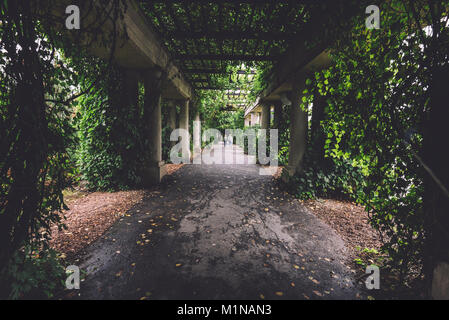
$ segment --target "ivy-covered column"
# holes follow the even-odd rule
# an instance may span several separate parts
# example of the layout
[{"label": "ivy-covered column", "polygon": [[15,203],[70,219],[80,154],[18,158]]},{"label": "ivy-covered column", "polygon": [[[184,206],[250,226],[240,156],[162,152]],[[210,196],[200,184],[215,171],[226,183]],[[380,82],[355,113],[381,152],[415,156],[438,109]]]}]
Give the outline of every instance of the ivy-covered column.
[{"label": "ivy-covered column", "polygon": [[179,119],[179,125],[180,129],[184,129],[187,134],[185,134],[187,135],[182,137],[182,150],[183,158],[188,162],[190,159],[190,144],[189,123],[189,110],[190,100],[185,100],[181,102],[181,109]]},{"label": "ivy-covered column", "polygon": [[144,96],[144,116],[147,127],[147,135],[149,143],[149,150],[147,163],[144,172],[144,184],[148,185],[158,184],[166,173],[165,164],[162,160],[162,130],[161,107],[162,86],[164,79],[164,75],[162,71],[158,70],[152,70],[146,72],[144,76],[145,95]]},{"label": "ivy-covered column", "polygon": [[[123,163],[128,164],[130,169],[138,167],[136,157],[133,153],[138,151],[137,144],[133,144],[133,147],[129,148],[129,141],[125,139],[121,139],[118,137],[126,132],[127,136],[133,140],[132,131],[128,123],[138,121],[140,112],[139,107],[139,75],[138,71],[133,69],[123,68],[121,73],[122,77],[121,81],[123,81],[122,85],[124,89],[124,93],[116,89],[119,103],[115,107],[122,110],[117,110],[117,116],[121,117],[120,124],[116,131],[116,140],[124,142],[120,149],[122,154],[121,155]],[[125,177],[129,175],[129,172],[123,172],[121,176]],[[110,92],[114,91],[114,83],[111,84]],[[130,180],[129,185],[133,184]],[[132,164],[137,164],[134,166],[130,165]]]},{"label": "ivy-covered column", "polygon": [[125,93],[124,98],[128,101],[126,101],[129,106],[133,108],[132,112],[136,112],[138,107],[138,91],[139,75],[137,71],[132,69],[125,69],[123,73],[124,75]]},{"label": "ivy-covered column", "polygon": [[293,87],[290,95],[290,99],[292,103],[290,114],[290,134],[289,157],[287,169],[290,176],[291,176],[302,171],[302,163],[307,145],[307,137],[308,121],[306,112],[301,108],[300,101],[301,95],[305,85],[305,74],[297,75],[293,82]]}]

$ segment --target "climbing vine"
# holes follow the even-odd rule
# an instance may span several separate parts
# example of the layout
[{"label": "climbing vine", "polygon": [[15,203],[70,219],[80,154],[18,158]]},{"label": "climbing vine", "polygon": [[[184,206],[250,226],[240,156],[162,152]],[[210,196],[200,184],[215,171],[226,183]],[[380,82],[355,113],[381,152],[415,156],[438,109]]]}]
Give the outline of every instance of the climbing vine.
[{"label": "climbing vine", "polygon": [[[366,207],[372,224],[379,232],[384,242],[383,248],[390,258],[390,265],[400,270],[401,284],[405,276],[420,268],[431,279],[431,273],[425,268],[429,257],[437,255],[436,250],[428,247],[429,241],[435,245],[430,235],[435,232],[431,226],[437,223],[437,215],[430,218],[425,212],[436,205],[425,201],[427,189],[441,194],[441,190],[431,179],[419,154],[425,155],[426,135],[429,129],[429,116],[433,109],[438,110],[438,100],[430,98],[434,87],[435,67],[447,70],[448,65],[449,31],[447,27],[447,16],[448,8],[443,1],[428,2],[422,1],[388,1],[383,6],[382,26],[381,30],[368,30],[359,17],[353,21],[351,36],[340,38],[332,49],[334,64],[330,69],[315,74],[309,81],[309,98],[317,91],[327,100],[326,119],[320,124],[326,134],[325,151],[327,159],[332,159],[334,168],[344,168],[340,165],[343,161],[359,173],[351,177],[353,171],[334,171],[340,178],[333,180],[334,173],[323,176],[325,183],[334,189],[338,186],[343,186],[342,191]],[[307,169],[299,178],[300,195],[305,197],[326,194],[329,190],[322,190],[322,183],[304,188],[304,184],[319,181],[322,169]],[[433,170],[443,172],[436,163]]]},{"label": "climbing vine", "polygon": [[[0,1],[0,103],[0,245],[0,297],[22,297],[39,284],[45,295],[50,293],[52,287],[41,283],[51,279],[44,279],[42,269],[49,264],[59,263],[48,247],[51,226],[55,224],[62,228],[63,190],[68,187],[75,174],[72,152],[75,148],[76,137],[73,128],[72,116],[76,99],[81,93],[77,91],[76,85],[84,75],[81,68],[72,68],[67,63],[67,58],[82,53],[93,38],[114,43],[114,36],[106,32],[98,32],[105,22],[114,25],[119,18],[120,1],[116,1],[105,11],[105,3],[84,3],[98,14],[98,21],[77,34],[75,38],[61,37],[61,16],[55,13],[53,1]],[[104,19],[105,12],[112,15]],[[29,267],[34,264],[35,270]],[[36,282],[23,284],[28,281]],[[55,271],[54,275],[61,274]]]}]

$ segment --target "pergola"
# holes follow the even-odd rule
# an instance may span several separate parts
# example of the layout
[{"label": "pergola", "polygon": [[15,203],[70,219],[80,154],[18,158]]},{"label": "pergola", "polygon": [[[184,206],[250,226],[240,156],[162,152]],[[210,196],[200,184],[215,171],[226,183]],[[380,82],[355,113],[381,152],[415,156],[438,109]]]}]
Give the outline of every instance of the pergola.
[{"label": "pergola", "polygon": [[[326,50],[330,39],[326,33],[329,28],[329,23],[336,20],[327,18],[340,10],[344,0],[319,1],[315,0],[235,0],[127,0],[122,22],[123,27],[117,30],[119,45],[115,48],[114,60],[125,72],[126,90],[122,91],[124,107],[134,105],[139,93],[139,83],[143,84],[145,95],[143,101],[144,116],[147,120],[148,140],[153,147],[144,177],[149,184],[160,182],[165,172],[162,156],[162,129],[161,100],[165,99],[169,108],[169,125],[174,131],[176,124],[176,111],[179,106],[179,128],[189,132],[190,103],[196,91],[217,90],[217,94],[228,95],[228,100],[222,107],[229,111],[241,109],[247,106],[248,83],[254,76],[255,67],[262,66],[271,70],[271,74],[265,74],[263,79],[265,87],[259,95],[258,103],[263,107],[261,129],[269,129],[270,109],[274,105],[279,111],[282,98],[287,92],[291,94],[290,132],[290,145],[297,149],[290,151],[289,172],[295,172],[300,167],[306,143],[304,134],[307,127],[307,118],[299,106],[300,96],[306,75],[326,65],[329,59]],[[102,42],[92,49],[98,57],[105,58],[110,51]],[[190,147],[188,139],[182,139],[182,148],[189,159]],[[194,141],[200,141],[200,133],[197,129],[193,133]],[[200,120],[198,108],[193,107],[195,119]],[[249,81],[237,81],[241,77],[246,77]]]},{"label": "pergola", "polygon": [[[276,64],[292,44],[299,39],[310,33],[306,28],[313,14],[310,10],[306,10],[306,4],[311,1],[274,0],[252,0],[240,1],[224,0],[220,1],[196,0],[172,0],[162,1],[140,0],[139,4],[148,18],[148,22],[157,33],[169,54],[193,89],[223,90],[223,83],[217,80],[225,78],[229,71],[229,66],[248,65],[255,63],[267,63]],[[242,71],[243,76],[251,76]]]}]

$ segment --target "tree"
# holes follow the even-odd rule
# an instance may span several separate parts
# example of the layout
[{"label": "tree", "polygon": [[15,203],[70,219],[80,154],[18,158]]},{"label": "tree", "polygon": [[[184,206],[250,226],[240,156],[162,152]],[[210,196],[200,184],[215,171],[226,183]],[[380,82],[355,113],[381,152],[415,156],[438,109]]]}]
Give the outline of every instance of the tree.
[{"label": "tree", "polygon": [[[68,67],[66,58],[72,55],[76,57],[94,42],[115,44],[116,24],[124,7],[120,1],[105,2],[85,1],[81,7],[95,13],[97,18],[90,26],[71,36],[64,32],[63,17],[65,11],[59,12],[52,1],[45,0],[35,1],[25,1],[5,0],[0,3],[0,74],[1,78],[0,97],[1,102],[0,119],[0,273],[2,296],[8,289],[5,277],[5,269],[14,253],[30,243],[38,250],[45,250],[51,224],[61,222],[60,212],[64,205],[62,191],[68,184],[67,174],[71,160],[68,153],[73,137],[70,121],[70,117],[75,101],[82,93],[73,91],[74,86],[84,75],[81,69],[87,65],[82,63]],[[107,23],[111,32],[104,32],[103,28]]]}]

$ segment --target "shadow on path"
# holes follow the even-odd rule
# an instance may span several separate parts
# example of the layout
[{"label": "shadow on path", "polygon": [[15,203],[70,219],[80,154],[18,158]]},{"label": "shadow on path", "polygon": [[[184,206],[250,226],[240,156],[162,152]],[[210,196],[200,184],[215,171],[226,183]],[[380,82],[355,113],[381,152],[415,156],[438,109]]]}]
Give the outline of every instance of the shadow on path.
[{"label": "shadow on path", "polygon": [[187,165],[171,176],[166,177],[161,185],[147,192],[145,199],[131,210],[99,240],[85,249],[80,258],[80,267],[88,273],[81,285],[80,298],[85,299],[182,299],[355,299],[359,292],[352,276],[345,264],[347,253],[343,241],[332,229],[317,218],[290,196],[279,191],[276,181],[270,176],[260,176],[258,165]]}]

